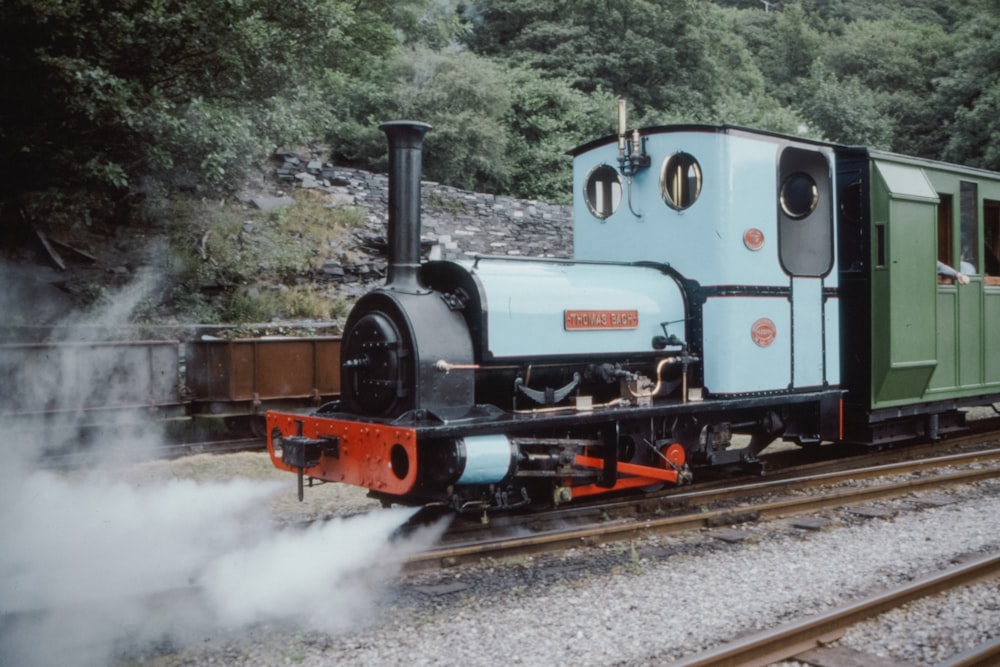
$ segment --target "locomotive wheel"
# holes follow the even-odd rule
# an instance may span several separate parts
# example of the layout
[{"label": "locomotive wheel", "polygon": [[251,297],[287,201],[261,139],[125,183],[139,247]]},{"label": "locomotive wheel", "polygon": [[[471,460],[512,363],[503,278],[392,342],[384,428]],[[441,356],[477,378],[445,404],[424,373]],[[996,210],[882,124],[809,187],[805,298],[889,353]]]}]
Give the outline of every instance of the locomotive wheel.
[{"label": "locomotive wheel", "polygon": [[[663,467],[668,468],[672,466],[680,468],[686,463],[686,455],[683,446],[677,443],[673,443],[660,448],[660,454],[662,458]],[[650,493],[654,493],[659,491],[666,487],[666,483],[657,483],[641,487],[643,492]]]}]

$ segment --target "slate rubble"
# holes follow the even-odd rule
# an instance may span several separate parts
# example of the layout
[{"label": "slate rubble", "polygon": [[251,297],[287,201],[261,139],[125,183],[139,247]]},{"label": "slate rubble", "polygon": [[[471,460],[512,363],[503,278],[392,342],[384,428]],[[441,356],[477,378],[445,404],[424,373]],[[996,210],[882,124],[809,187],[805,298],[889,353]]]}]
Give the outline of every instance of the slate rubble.
[{"label": "slate rubble", "polygon": [[[467,259],[479,255],[500,255],[555,258],[572,258],[572,206],[468,191],[434,182],[422,181],[421,246],[424,259]],[[311,157],[285,152],[275,155],[278,164],[272,176],[285,187],[317,190],[329,195],[328,208],[357,207],[366,212],[367,223],[355,233],[356,244],[349,256],[331,256],[324,261],[317,279],[334,283],[348,297],[354,298],[384,281],[387,262],[387,242],[388,176],[336,165]],[[295,201],[283,193],[275,195],[256,195],[249,201],[258,208],[270,211]]]}]

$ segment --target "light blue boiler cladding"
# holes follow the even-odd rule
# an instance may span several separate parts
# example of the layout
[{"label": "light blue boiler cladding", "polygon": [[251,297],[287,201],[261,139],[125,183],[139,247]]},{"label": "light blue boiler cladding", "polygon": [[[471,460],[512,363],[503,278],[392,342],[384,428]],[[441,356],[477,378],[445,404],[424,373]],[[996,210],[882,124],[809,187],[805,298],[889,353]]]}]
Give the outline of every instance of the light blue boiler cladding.
[{"label": "light blue boiler cladding", "polygon": [[481,258],[466,265],[477,284],[485,312],[486,330],[485,351],[494,359],[580,355],[612,355],[654,353],[653,338],[674,335],[679,341],[684,339],[685,301],[681,288],[674,278],[661,267],[589,262],[533,261],[492,258]]}]

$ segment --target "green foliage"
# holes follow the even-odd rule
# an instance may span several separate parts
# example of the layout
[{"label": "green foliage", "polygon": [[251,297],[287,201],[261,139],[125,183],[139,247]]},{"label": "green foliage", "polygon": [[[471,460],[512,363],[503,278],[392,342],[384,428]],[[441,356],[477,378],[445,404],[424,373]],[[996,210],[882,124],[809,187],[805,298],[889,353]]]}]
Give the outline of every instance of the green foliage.
[{"label": "green foliage", "polygon": [[420,49],[401,53],[396,66],[396,109],[400,117],[420,119],[430,123],[434,128],[425,145],[424,166],[426,178],[469,189],[503,191],[510,181],[513,167],[508,151],[510,132],[503,120],[511,105],[510,81],[503,66],[470,54],[451,54]]},{"label": "green foliage", "polygon": [[[852,0],[777,3],[766,13],[759,3],[742,0],[715,3],[540,0],[528,3],[517,0],[481,0],[469,44],[476,52],[523,65],[584,92],[605,90],[629,99],[637,123],[727,122],[786,132],[801,132],[851,143],[865,143],[916,155],[939,157],[945,144],[952,159],[992,164],[984,154],[997,144],[991,130],[996,113],[988,87],[999,70],[989,47],[982,57],[982,44],[995,41],[996,0],[987,0],[961,5],[935,0],[903,0],[875,4]],[[942,87],[974,103],[957,109],[936,92]],[[949,138],[943,132],[954,114],[957,133]],[[964,57],[952,57],[962,43],[972,44]],[[953,33],[967,25],[961,38]]]},{"label": "green foliage", "polygon": [[471,26],[462,19],[463,3],[453,0],[403,0],[395,3],[393,14],[393,23],[403,36],[404,45],[411,46],[420,45],[434,49],[445,49],[455,44],[468,35]]},{"label": "green foliage", "polygon": [[180,313],[186,321],[243,323],[269,321],[274,317],[317,318],[340,317],[347,306],[309,287],[329,253],[348,244],[345,238],[366,221],[364,213],[351,207],[327,208],[325,197],[314,191],[299,191],[294,194],[295,204],[271,213],[247,210],[242,206],[185,197],[154,201],[145,212],[150,218],[171,219],[168,273],[174,286],[165,300],[168,309]]},{"label": "green foliage", "polygon": [[[769,12],[757,1],[553,0],[285,0],[206,0],[195,3],[143,0],[7,0],[0,7],[0,203],[38,226],[85,225],[96,219],[135,222],[135,204],[162,191],[214,196],[239,187],[246,172],[275,147],[326,139],[337,162],[378,170],[386,168],[386,144],[378,123],[408,116],[434,125],[426,144],[425,177],[463,188],[558,201],[569,197],[570,147],[614,131],[613,99],[627,98],[633,125],[681,122],[731,123],[856,143],[994,168],[1000,168],[1000,8],[996,0],[950,3],[943,0],[800,0],[773,4]],[[315,256],[295,243],[312,223],[277,216],[254,224],[288,236],[264,257],[238,244],[245,219],[218,220],[216,211],[203,220],[167,219],[183,242],[175,260],[198,285],[240,285],[242,265],[274,278],[302,276],[314,269]]]},{"label": "green foliage", "polygon": [[[805,120],[814,136],[850,143],[867,144],[928,158],[941,158],[943,145],[955,147],[951,158],[962,163],[972,157],[971,145],[960,148],[946,135],[950,117],[964,113],[954,105],[954,91],[942,95],[949,82],[957,83],[955,73],[975,70],[982,42],[990,34],[988,28],[970,43],[955,30],[962,25],[981,25],[984,18],[997,15],[995,0],[961,4],[929,0],[900,0],[888,3],[866,3],[855,0],[824,1],[804,0],[799,3],[782,3],[781,11],[759,12],[743,10],[733,12],[733,30],[745,39],[773,97],[786,109],[794,110]],[[985,69],[958,85],[972,91],[997,68]],[[964,43],[972,44],[969,61],[960,64],[954,55]],[[977,141],[989,146],[987,137],[980,135]],[[730,2],[722,4],[743,6],[747,3]]]},{"label": "green foliage", "polygon": [[[741,13],[726,12],[710,4],[685,1],[674,3],[636,2],[631,0],[523,3],[516,0],[494,0],[480,3],[483,15],[469,43],[476,50],[540,73],[549,81],[569,84],[573,89],[591,96],[622,96],[628,98],[635,123],[714,122],[737,109],[742,110],[739,121],[760,126],[765,119],[770,129],[787,128],[796,124],[793,111],[782,112],[778,103],[771,99],[763,76],[744,40],[734,37],[733,25],[743,19]],[[614,127],[609,124],[601,135]]]},{"label": "green foliage", "polygon": [[255,294],[250,294],[241,290],[230,294],[223,302],[219,315],[219,322],[235,324],[258,323],[269,321],[274,316],[276,311],[271,299],[263,298]]},{"label": "green foliage", "polygon": [[855,77],[840,81],[817,66],[807,88],[811,95],[802,103],[806,109],[804,113],[817,129],[823,139],[838,142],[872,146],[885,149],[890,147],[893,127],[891,119],[887,118],[868,89]]},{"label": "green foliage", "polygon": [[[845,28],[843,34],[826,45],[811,83],[816,84],[816,78],[821,79],[814,97],[798,101],[806,117],[820,126],[829,137],[844,142],[874,145],[904,153],[932,156],[939,150],[940,120],[930,113],[928,102],[934,91],[934,80],[943,73],[942,64],[957,47],[956,41],[942,27],[893,19],[853,23]],[[817,100],[826,95],[829,103]],[[819,103],[820,107],[815,114],[813,105]],[[832,117],[835,108],[840,118]],[[821,120],[823,112],[829,115]]]},{"label": "green foliage", "polygon": [[944,143],[943,156],[949,160],[1000,171],[1000,3],[995,0],[985,0],[978,3],[984,10],[982,16],[965,24],[958,38],[963,46],[947,63],[947,75],[939,79],[934,100],[935,108],[953,107],[954,112],[947,126],[947,139]]},{"label": "green foliage", "polygon": [[272,320],[304,319],[344,321],[351,305],[341,299],[332,299],[313,288],[304,286],[295,286],[290,288],[253,289],[247,290],[243,289],[234,291],[221,300],[221,307],[211,317],[218,317],[215,321],[237,325],[242,324],[256,324],[268,322]]},{"label": "green foliage", "polygon": [[684,65],[703,57],[716,45],[699,41],[698,34],[704,23],[704,5],[688,0],[666,4],[643,0],[585,0],[580,2],[554,1],[527,3],[517,0],[494,0],[479,3],[482,18],[469,44],[478,52],[541,71],[550,78],[562,78],[582,92],[591,93],[601,89],[629,98],[640,112],[658,107],[675,93],[688,92],[699,97],[702,85],[714,85],[704,77],[704,72],[692,71]]},{"label": "green foliage", "polygon": [[[207,0],[195,3],[78,0],[59,4],[45,0],[10,0],[0,5],[0,145],[0,185],[3,200],[28,201],[27,215],[53,223],[83,222],[133,195],[148,192],[151,183],[159,181],[170,187],[236,187],[244,165],[256,156],[266,155],[273,146],[296,140],[306,127],[288,120],[299,115],[319,123],[325,116],[313,85],[331,67],[354,76],[363,76],[371,57],[381,58],[396,41],[391,26],[384,18],[392,4],[387,0],[292,0],[276,5],[266,0]],[[63,192],[63,199],[46,209],[35,202],[51,189]]]},{"label": "green foliage", "polygon": [[949,25],[964,16],[962,4],[945,0],[899,0],[895,2],[884,2],[874,3],[863,0],[800,0],[806,12],[832,27],[853,23],[898,18],[926,23]]},{"label": "green foliage", "polygon": [[332,158],[339,163],[371,169],[380,157],[385,159],[385,136],[377,129],[378,123],[398,117],[392,79],[387,60],[373,67],[367,77],[356,77],[336,72],[327,72],[324,84],[327,102],[330,109],[330,124],[325,128],[324,139],[332,148]]},{"label": "green foliage", "polygon": [[609,134],[614,126],[614,96],[601,91],[585,94],[573,88],[565,81],[546,78],[535,70],[517,66],[509,72],[511,88],[511,105],[503,121],[511,130],[508,152],[515,166],[508,191],[518,196],[556,202],[567,202],[571,188],[572,163],[567,151],[592,138]]},{"label": "green foliage", "polygon": [[181,313],[182,321],[194,323],[215,323],[220,321],[220,317],[215,306],[210,301],[207,295],[197,290],[193,285],[182,284],[174,287],[165,299],[165,305],[173,312]]},{"label": "green foliage", "polygon": [[768,91],[784,106],[796,101],[806,81],[810,76],[813,65],[827,39],[819,30],[813,17],[808,16],[799,4],[790,4],[781,11],[765,12],[741,11],[728,13],[732,31],[743,38],[765,80]]}]

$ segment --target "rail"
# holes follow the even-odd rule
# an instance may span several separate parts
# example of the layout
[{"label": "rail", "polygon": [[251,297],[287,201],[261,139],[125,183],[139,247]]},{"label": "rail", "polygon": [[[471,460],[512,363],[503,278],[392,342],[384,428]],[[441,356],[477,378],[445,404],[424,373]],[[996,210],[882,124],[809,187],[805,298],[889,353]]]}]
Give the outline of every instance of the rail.
[{"label": "rail", "polygon": [[[726,488],[677,494],[665,497],[675,504],[672,516],[662,516],[662,507],[650,506],[638,516],[567,528],[544,529],[525,537],[523,526],[515,522],[505,529],[515,537],[472,538],[462,543],[444,544],[437,548],[411,556],[404,565],[406,571],[415,572],[525,554],[550,552],[573,546],[598,544],[625,540],[639,535],[666,534],[794,515],[903,495],[916,491],[954,484],[971,483],[1000,476],[1000,468],[996,465],[973,467],[963,470],[858,487],[851,487],[827,491],[823,493],[758,503],[760,497],[807,487],[861,479],[939,470],[945,465],[953,466],[1000,461],[1000,448],[981,451],[816,475],[806,475],[778,481],[767,480],[730,489]],[[567,514],[561,510],[552,513],[555,525],[565,525]],[[531,514],[526,521],[536,525],[543,523],[543,517]],[[619,507],[635,507],[635,499],[615,503]],[[605,517],[614,511],[612,505],[604,505],[601,511]],[[734,506],[730,501],[739,496],[748,501]],[[725,507],[705,510],[706,506],[724,503]]]},{"label": "rail", "polygon": [[[673,667],[762,667],[791,658],[821,643],[828,643],[842,636],[847,627],[919,598],[938,594],[957,587],[1000,576],[1000,554],[992,554],[967,563],[927,576],[905,585],[876,594],[823,613],[727,643],[699,654],[668,663]],[[987,646],[984,652],[974,649],[967,659],[978,659],[985,654],[987,660],[998,649]],[[966,662],[959,660],[954,665],[996,664],[977,662]]]}]

